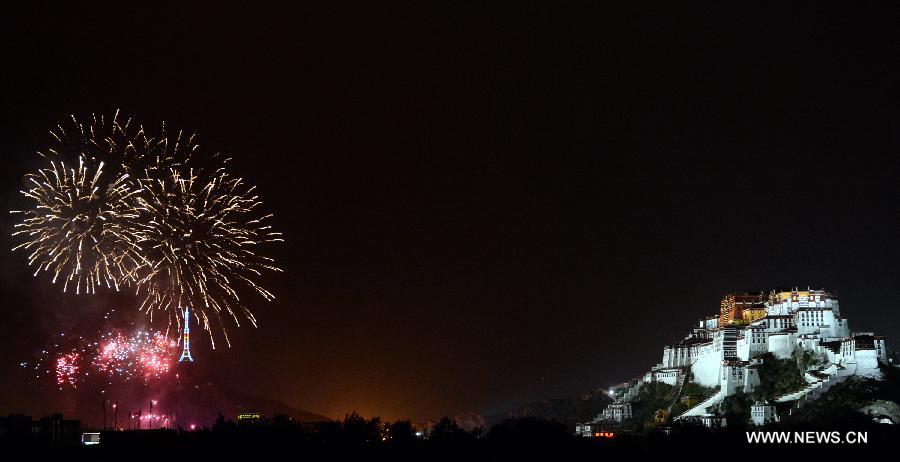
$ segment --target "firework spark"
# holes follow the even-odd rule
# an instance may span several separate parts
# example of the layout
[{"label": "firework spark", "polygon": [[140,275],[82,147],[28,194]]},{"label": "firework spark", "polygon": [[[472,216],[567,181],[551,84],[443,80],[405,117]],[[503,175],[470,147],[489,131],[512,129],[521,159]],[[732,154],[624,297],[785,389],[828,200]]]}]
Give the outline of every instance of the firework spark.
[{"label": "firework spark", "polygon": [[140,125],[129,119],[120,122],[118,112],[111,118],[93,116],[84,124],[74,117],[51,132],[55,144],[39,154],[50,163],[25,177],[29,188],[21,191],[32,207],[11,213],[23,216],[12,235],[24,241],[12,249],[29,251],[28,261],[37,274],[51,272],[53,283],[62,278],[64,291],[74,286],[75,293],[95,293],[101,285],[117,290],[122,286],[132,286],[141,300],[141,309],[153,317],[156,312],[166,313],[169,323],[181,327],[184,307],[191,306],[200,325],[209,332],[213,348],[215,344],[210,321],[216,320],[230,346],[222,315],[232,318],[238,326],[245,317],[256,327],[256,318],[237,293],[244,287],[270,301],[275,296],[257,282],[264,271],[279,271],[272,259],[259,254],[264,244],[281,241],[281,235],[272,231],[255,190],[225,170],[226,160],[213,169],[194,168],[191,163],[198,148],[193,136],[180,132],[172,139],[167,137],[164,123],[158,137],[148,135]]},{"label": "firework spark", "polygon": [[50,164],[26,176],[26,188],[20,192],[31,204],[31,208],[10,212],[22,216],[21,222],[16,224],[13,236],[24,240],[12,250],[29,250],[28,263],[36,268],[34,276],[43,271],[51,273],[54,284],[62,277],[64,292],[73,286],[76,293],[95,293],[98,285],[118,290],[120,284],[130,282],[136,268],[148,264],[135,243],[134,231],[126,222],[136,217],[136,198],[141,192],[139,183],[131,179],[140,174],[149,175],[165,166],[174,166],[187,161],[194,148],[193,137],[183,138],[180,132],[175,143],[171,143],[165,138],[149,138],[140,126],[128,119],[120,123],[117,112],[112,118],[93,116],[84,124],[73,116],[50,132],[54,142],[46,149],[37,153]]},{"label": "firework spark", "polygon": [[76,352],[72,352],[61,356],[57,358],[56,367],[56,377],[57,383],[60,387],[67,386],[77,387],[78,379],[81,370],[79,363],[80,355]]},{"label": "firework spark", "polygon": [[38,354],[35,361],[19,363],[21,367],[32,369],[37,380],[46,375],[54,376],[60,389],[75,388],[88,381],[98,385],[142,381],[147,384],[165,379],[174,366],[178,351],[178,339],[166,336],[163,332],[132,328],[131,330],[111,329],[101,334],[87,337],[62,333]]},{"label": "firework spark", "polygon": [[50,132],[53,142],[46,150],[36,152],[40,157],[71,162],[81,157],[87,158],[92,162],[102,162],[115,167],[116,172],[133,177],[138,177],[172,167],[188,164],[198,147],[193,136],[179,131],[173,139],[168,138],[165,122],[160,127],[159,136],[153,136],[144,130],[143,126],[131,118],[120,119],[119,110],[110,117],[93,114],[84,122],[80,121],[73,115]]},{"label": "firework spark", "polygon": [[239,327],[241,317],[245,317],[255,326],[257,320],[238,295],[238,286],[248,288],[270,301],[275,296],[256,282],[263,271],[279,271],[273,260],[257,253],[263,244],[281,241],[281,233],[273,232],[267,221],[272,216],[256,213],[262,205],[253,187],[246,187],[241,179],[231,176],[223,167],[210,174],[190,168],[185,172],[172,168],[165,177],[143,177],[140,184],[146,194],[138,199],[141,217],[136,222],[138,242],[153,265],[141,268],[142,273],[137,280],[138,293],[143,295],[142,309],[151,314],[155,311],[162,311],[181,325],[182,307],[191,306],[202,326],[209,331],[214,345],[209,321],[214,318],[221,328],[226,341],[230,344],[221,317],[227,313]]},{"label": "firework spark", "polygon": [[173,363],[178,344],[174,339],[170,339],[160,332],[151,333],[144,331],[138,331],[130,335],[125,335],[120,332],[108,334],[100,341],[92,361],[92,365],[99,375],[108,377],[110,381],[119,378],[127,381],[137,378],[142,378],[146,380],[162,378],[168,372]]},{"label": "firework spark", "polygon": [[136,191],[125,175],[121,175],[102,187],[101,180],[109,176],[101,162],[92,167],[90,160],[81,157],[76,165],[69,166],[64,162],[51,161],[50,166],[26,177],[31,187],[21,193],[35,203],[31,210],[11,212],[25,216],[22,222],[15,225],[13,236],[21,236],[26,241],[13,248],[29,250],[29,265],[36,266],[35,275],[43,271],[51,271],[53,283],[62,275],[64,281],[63,290],[74,284],[76,293],[87,292],[93,293],[99,284],[118,289],[120,281],[127,278],[143,260],[137,249],[133,230],[124,225],[123,219],[138,217],[133,201]]}]

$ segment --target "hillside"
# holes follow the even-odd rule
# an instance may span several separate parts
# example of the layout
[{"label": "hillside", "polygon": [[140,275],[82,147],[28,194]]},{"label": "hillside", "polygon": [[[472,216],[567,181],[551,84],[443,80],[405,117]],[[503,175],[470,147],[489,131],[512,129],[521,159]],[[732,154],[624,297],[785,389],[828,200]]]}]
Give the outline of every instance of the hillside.
[{"label": "hillside", "polygon": [[227,419],[235,420],[238,413],[252,411],[270,417],[276,414],[288,415],[295,420],[306,422],[316,422],[332,420],[328,417],[305,410],[297,409],[277,400],[248,395],[228,385],[209,381],[194,383],[188,381],[179,384],[167,391],[167,402],[173,403],[169,410],[173,411],[178,416],[178,422],[183,426],[191,423],[203,426],[211,426],[220,413]]},{"label": "hillside", "polygon": [[801,427],[828,428],[858,428],[872,424],[875,417],[886,417],[896,424],[900,424],[897,413],[900,402],[900,370],[890,366],[883,366],[884,381],[861,377],[853,377],[833,387],[816,400],[805,403],[798,409],[792,410],[792,414],[783,418],[782,423],[785,428]]},{"label": "hillside", "polygon": [[507,419],[526,417],[533,417],[551,420],[556,420],[565,424],[569,427],[574,428],[575,423],[592,419],[613,401],[605,393],[599,389],[576,398],[555,399],[533,402],[486,418],[486,422],[490,426]]}]

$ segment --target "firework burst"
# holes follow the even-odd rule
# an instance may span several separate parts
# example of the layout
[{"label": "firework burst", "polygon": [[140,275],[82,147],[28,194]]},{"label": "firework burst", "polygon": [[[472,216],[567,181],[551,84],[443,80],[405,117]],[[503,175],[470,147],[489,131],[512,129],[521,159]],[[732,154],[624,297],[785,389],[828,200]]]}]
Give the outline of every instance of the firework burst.
[{"label": "firework burst", "polygon": [[178,340],[167,336],[162,332],[139,329],[128,331],[113,329],[90,339],[85,337],[61,334],[48,348],[41,351],[36,360],[32,362],[21,362],[20,367],[33,369],[35,379],[40,380],[42,376],[50,375],[54,377],[59,388],[76,388],[83,383],[103,384],[110,385],[140,380],[147,384],[163,380],[174,366],[178,348]]},{"label": "firework burst", "polygon": [[115,379],[120,378],[125,381],[140,378],[147,380],[162,378],[169,370],[173,363],[178,344],[174,339],[170,339],[160,332],[138,331],[129,335],[118,332],[108,334],[98,342],[92,361],[92,366],[99,375],[107,377],[111,384]]},{"label": "firework burst", "polygon": [[76,352],[72,352],[58,356],[56,362],[56,366],[55,370],[57,383],[61,388],[65,386],[77,387],[81,370],[80,363],[80,354]]},{"label": "firework burst", "polygon": [[185,172],[172,168],[165,177],[144,177],[140,182],[146,194],[138,199],[141,215],[136,224],[139,243],[152,264],[143,268],[137,281],[138,293],[143,295],[142,309],[150,313],[161,311],[181,325],[182,307],[191,306],[202,326],[209,331],[214,348],[214,340],[210,326],[212,319],[217,322],[229,344],[227,332],[222,323],[222,315],[228,315],[239,326],[242,317],[256,326],[256,319],[239,297],[238,288],[243,286],[271,301],[275,296],[256,282],[264,271],[279,271],[273,260],[257,253],[262,245],[283,240],[280,233],[273,232],[267,221],[271,216],[257,213],[262,205],[253,187],[246,187],[241,179],[231,176],[221,167],[210,174],[188,168]]},{"label": "firework burst", "polygon": [[12,212],[23,216],[22,222],[15,224],[13,236],[23,238],[24,242],[12,250],[24,249],[30,252],[28,257],[30,266],[35,266],[35,276],[42,271],[50,271],[54,283],[62,276],[64,292],[73,284],[76,293],[87,292],[93,293],[99,284],[118,289],[119,282],[127,278],[143,260],[135,244],[136,238],[132,230],[122,220],[138,216],[133,201],[136,191],[123,174],[105,185],[100,185],[101,180],[109,176],[102,162],[92,165],[91,161],[82,157],[76,165],[70,166],[63,162],[50,161],[50,166],[26,177],[31,188],[21,193],[33,202],[33,209]]},{"label": "firework burst", "polygon": [[192,166],[198,147],[193,136],[180,133],[169,139],[163,123],[159,136],[151,136],[131,118],[120,120],[118,112],[110,118],[91,116],[85,124],[73,117],[51,131],[53,145],[38,153],[47,164],[25,177],[28,186],[21,191],[31,208],[10,212],[21,216],[12,236],[23,241],[12,249],[29,251],[28,264],[35,267],[34,275],[49,271],[54,283],[62,278],[64,291],[95,293],[98,287],[133,286],[152,322],[155,313],[165,313],[169,323],[181,327],[184,307],[190,306],[201,326],[209,332],[213,348],[215,344],[211,324],[218,324],[230,346],[222,317],[231,317],[239,327],[243,318],[255,326],[257,320],[238,294],[243,287],[271,301],[275,296],[257,282],[264,271],[279,271],[272,259],[259,254],[265,244],[282,240],[280,233],[272,232],[258,196],[239,178],[231,175],[215,156],[206,160],[219,166],[208,170]]},{"label": "firework burst", "polygon": [[121,118],[118,110],[110,117],[93,114],[85,121],[80,121],[73,115],[50,131],[52,142],[48,148],[36,153],[43,158],[70,161],[82,157],[86,158],[95,163],[102,162],[115,167],[116,173],[136,177],[173,167],[188,164],[198,147],[194,135],[188,135],[180,131],[172,139],[168,137],[165,123],[161,124],[158,137],[146,132],[143,126],[130,117]]},{"label": "firework burst", "polygon": [[20,192],[31,204],[29,209],[10,212],[22,216],[12,235],[23,241],[12,249],[29,251],[28,264],[35,267],[35,276],[43,271],[51,273],[54,284],[62,277],[64,292],[73,286],[76,293],[95,293],[98,285],[118,290],[120,284],[131,282],[136,268],[149,263],[135,244],[134,228],[127,226],[128,221],[137,217],[136,198],[141,194],[140,183],[133,180],[136,176],[151,175],[164,167],[177,166],[187,162],[196,146],[192,137],[183,137],[181,132],[172,144],[165,137],[149,138],[142,128],[130,119],[120,123],[117,112],[111,119],[93,115],[85,124],[73,117],[50,132],[54,142],[46,149],[37,153],[50,164],[26,176],[26,188]]}]

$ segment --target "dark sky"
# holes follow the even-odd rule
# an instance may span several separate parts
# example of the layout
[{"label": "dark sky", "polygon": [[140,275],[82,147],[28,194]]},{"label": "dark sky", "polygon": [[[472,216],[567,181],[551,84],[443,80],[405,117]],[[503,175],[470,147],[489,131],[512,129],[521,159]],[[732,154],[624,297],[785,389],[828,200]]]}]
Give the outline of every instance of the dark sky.
[{"label": "dark sky", "polygon": [[[154,126],[164,119],[170,126],[198,131],[203,148],[233,155],[236,168],[258,188],[288,241],[276,254],[287,273],[268,279],[279,301],[254,304],[261,328],[234,331],[232,349],[210,352],[201,344],[194,356],[213,364],[221,377],[243,390],[337,417],[355,409],[369,416],[426,418],[468,410],[490,413],[542,397],[540,377],[547,375],[549,396],[568,397],[636,375],[660,360],[663,345],[675,341],[701,316],[714,312],[726,291],[810,285],[838,290],[852,329],[885,333],[889,347],[900,341],[898,321],[898,141],[898,9],[824,10],[817,6],[759,5],[648,6],[616,11],[601,4],[487,7],[478,2],[436,6],[430,2],[392,3],[390,7],[326,2],[330,7],[277,9],[249,3],[246,9],[192,8],[177,4],[133,10],[11,6],[2,14],[2,92],[0,205],[16,209],[22,175],[37,166],[33,151],[48,142],[47,130],[67,114],[111,113],[117,107]],[[2,257],[3,347],[0,352],[0,414],[48,408],[60,394],[27,386],[17,365],[46,336],[113,303],[113,298],[66,297],[27,270],[23,253]],[[4,215],[0,247],[10,249],[11,218]],[[130,309],[128,297],[118,297],[116,307]]]}]

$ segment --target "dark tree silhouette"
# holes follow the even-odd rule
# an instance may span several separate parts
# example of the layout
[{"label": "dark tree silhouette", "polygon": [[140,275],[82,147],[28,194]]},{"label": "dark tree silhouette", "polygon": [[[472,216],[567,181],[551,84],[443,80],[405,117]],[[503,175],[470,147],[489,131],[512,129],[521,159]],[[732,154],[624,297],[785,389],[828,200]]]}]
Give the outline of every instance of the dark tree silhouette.
[{"label": "dark tree silhouette", "polygon": [[381,434],[383,427],[380,417],[376,417],[367,420],[355,411],[345,416],[342,426],[344,440],[350,443],[359,444],[378,442],[383,438]]},{"label": "dark tree silhouette", "polygon": [[501,441],[538,442],[561,441],[569,438],[570,434],[565,424],[554,420],[548,420],[529,417],[515,419],[508,419],[492,427],[489,433],[489,438]]},{"label": "dark tree silhouette", "polygon": [[459,427],[453,420],[445,416],[431,428],[430,438],[433,440],[456,440],[463,439],[469,436],[466,432]]},{"label": "dark tree silhouette", "polygon": [[405,443],[416,439],[414,425],[408,420],[400,420],[389,425],[388,429],[391,440],[398,443]]}]

